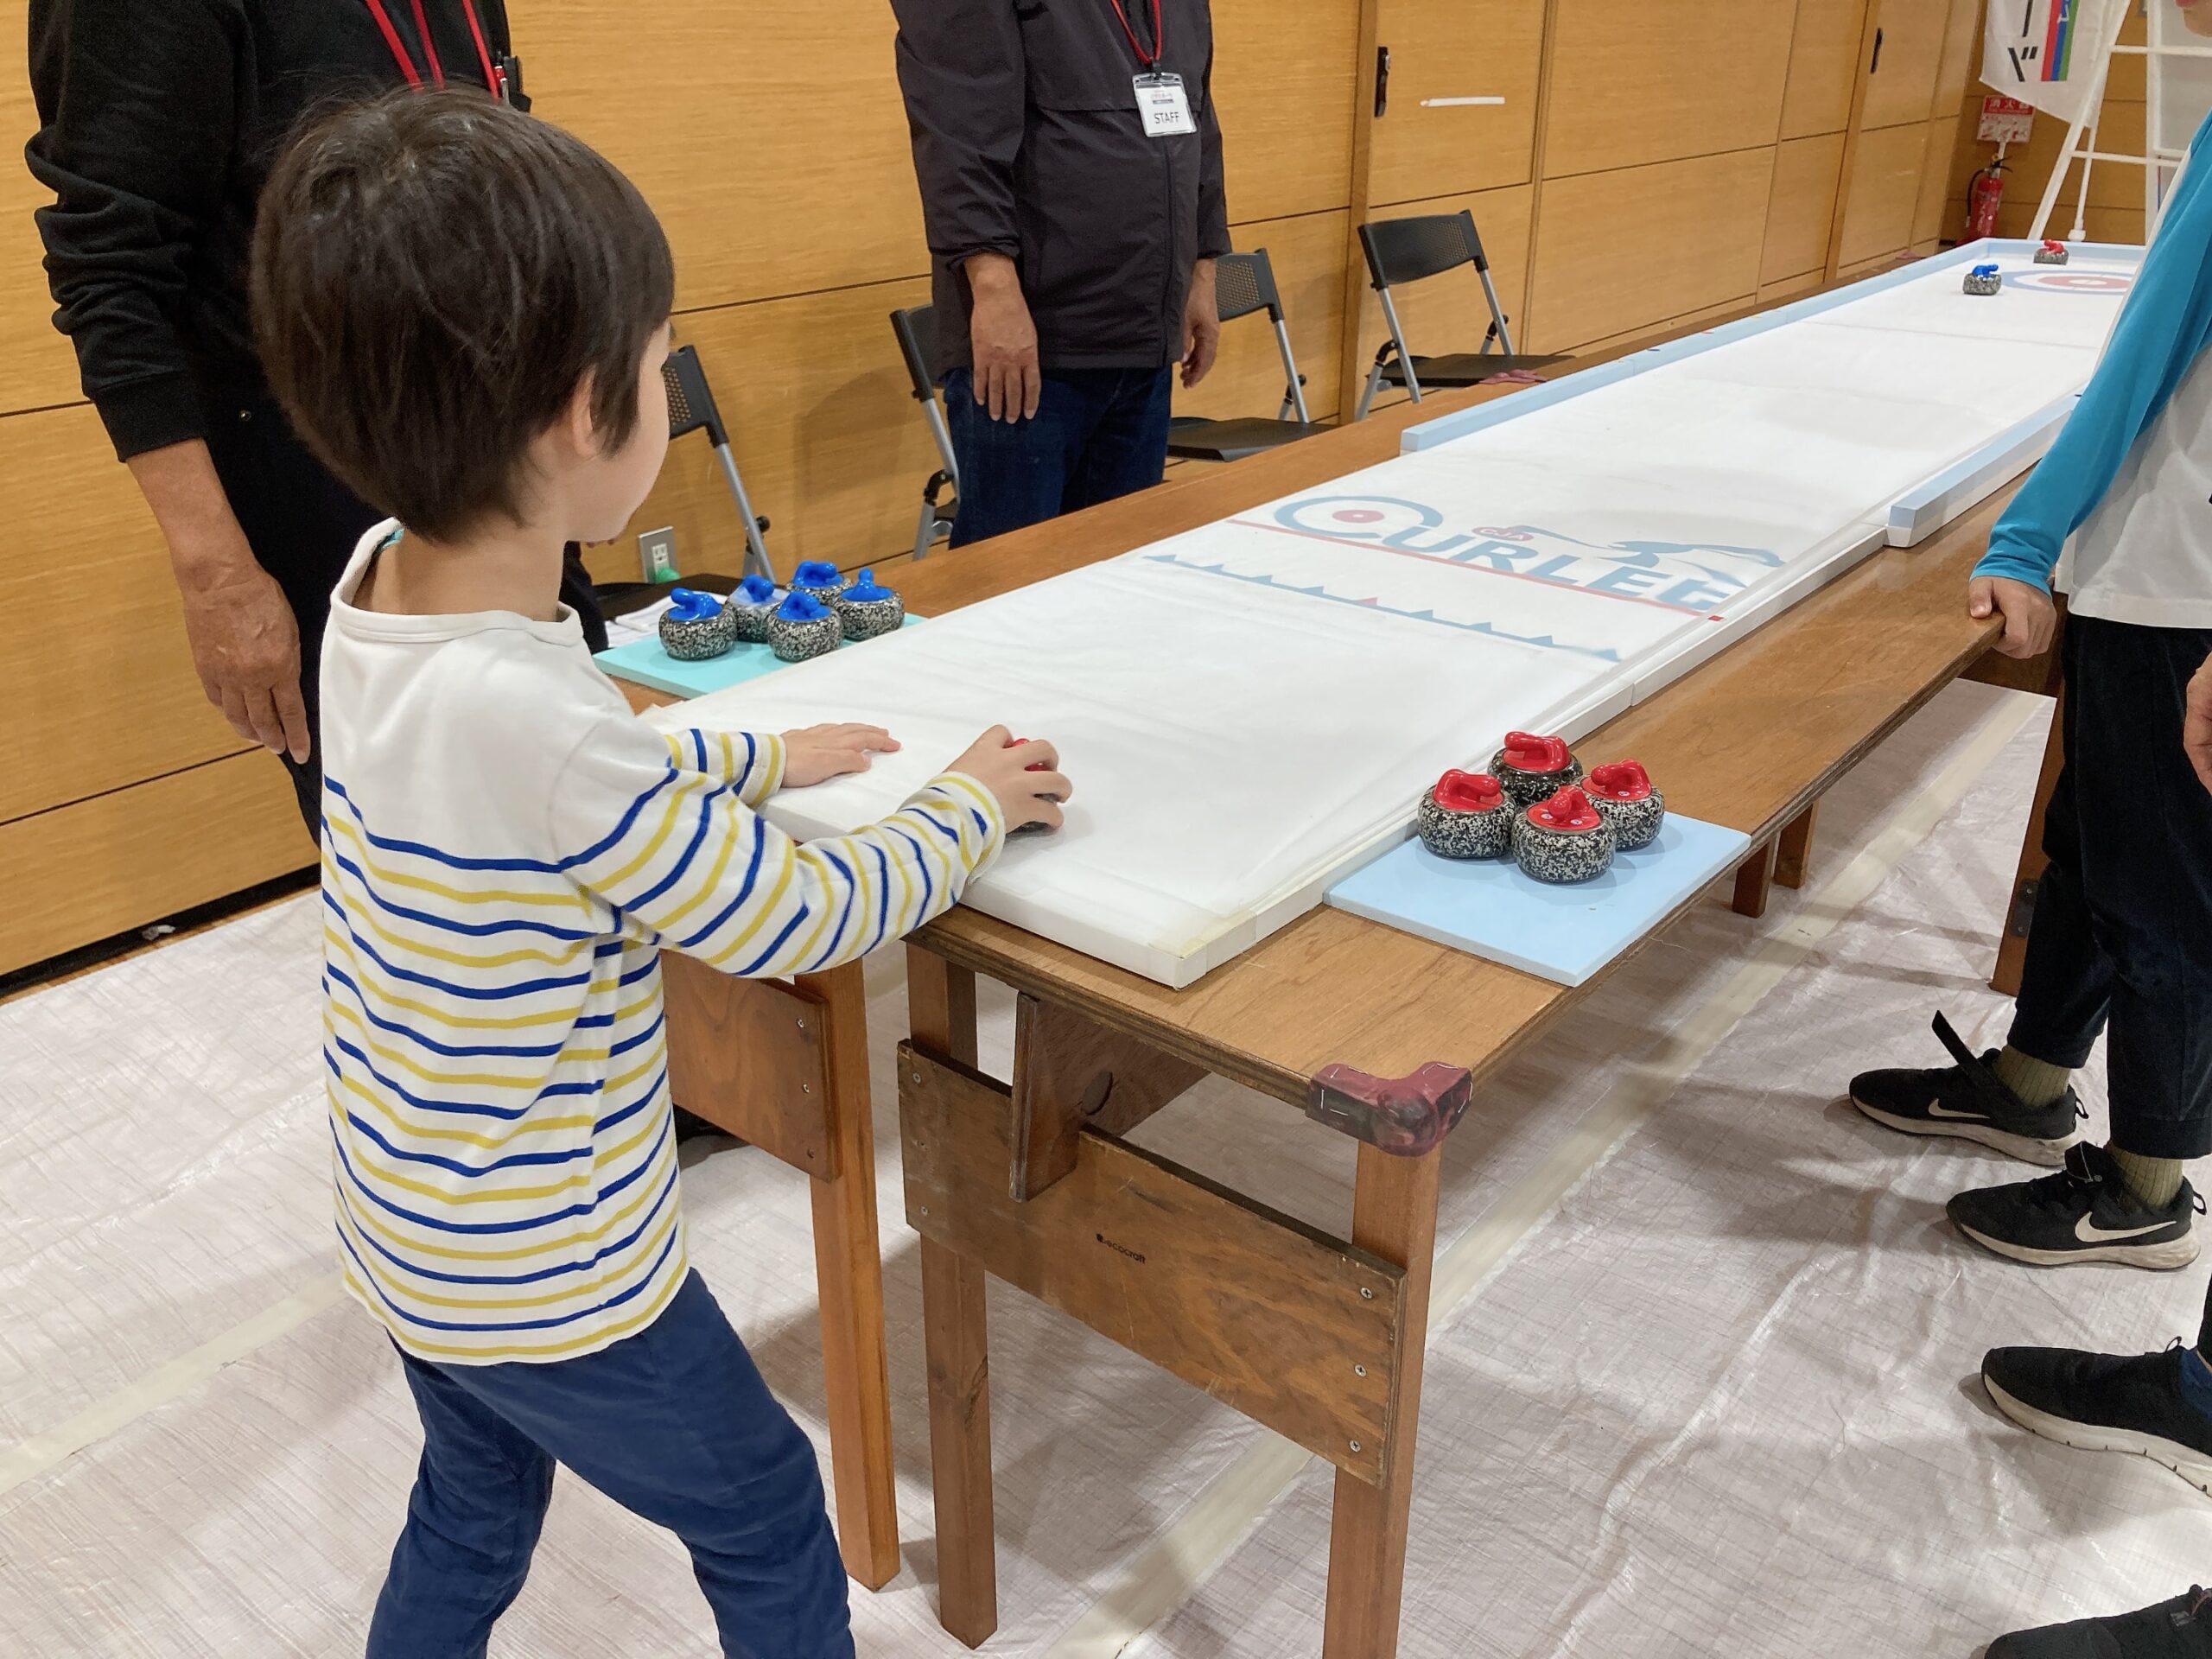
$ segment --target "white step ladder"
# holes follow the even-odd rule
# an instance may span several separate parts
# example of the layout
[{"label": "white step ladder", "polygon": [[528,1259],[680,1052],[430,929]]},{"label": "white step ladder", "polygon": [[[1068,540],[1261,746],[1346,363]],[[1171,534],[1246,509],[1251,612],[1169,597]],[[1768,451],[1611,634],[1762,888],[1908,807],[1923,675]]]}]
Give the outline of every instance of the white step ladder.
[{"label": "white step ladder", "polygon": [[[2165,201],[2186,158],[2189,142],[2212,105],[2212,40],[2196,44],[2180,22],[2177,10],[2165,0],[2151,0],[2145,12],[2146,38],[2142,45],[2120,44],[2117,37],[2133,5],[2113,7],[2107,36],[2100,42],[2094,89],[2082,116],[2070,124],[2065,144],[2046,184],[2029,236],[2032,241],[2045,237],[2068,173],[2078,157],[2082,169],[2070,240],[2084,240],[2091,169],[2099,162],[2144,168],[2145,242],[2155,233]],[[2126,55],[2145,59],[2145,143],[2141,155],[2099,149],[2097,136],[2106,83],[2113,57]]]}]

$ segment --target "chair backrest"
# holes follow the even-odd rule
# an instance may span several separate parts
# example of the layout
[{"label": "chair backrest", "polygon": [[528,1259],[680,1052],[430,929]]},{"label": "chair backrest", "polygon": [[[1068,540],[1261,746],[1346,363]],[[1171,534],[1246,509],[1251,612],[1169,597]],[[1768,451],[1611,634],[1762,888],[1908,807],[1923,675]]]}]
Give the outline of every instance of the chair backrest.
[{"label": "chair backrest", "polygon": [[934,304],[891,311],[890,320],[912,381],[912,392],[916,400],[927,404],[936,397],[938,379],[935,309]]},{"label": "chair backrest", "polygon": [[1379,290],[1425,279],[1467,263],[1484,271],[1489,266],[1471,212],[1464,210],[1455,214],[1415,216],[1362,224],[1359,232],[1374,288]]},{"label": "chair backrest", "polygon": [[671,438],[675,439],[697,429],[706,429],[716,447],[727,445],[728,439],[695,347],[688,344],[674,349],[663,364],[663,377],[668,397]]},{"label": "chair backrest", "polygon": [[1274,321],[1281,321],[1284,313],[1268,253],[1264,248],[1242,253],[1230,253],[1219,257],[1216,263],[1217,313],[1219,321],[1225,323],[1264,308]]}]

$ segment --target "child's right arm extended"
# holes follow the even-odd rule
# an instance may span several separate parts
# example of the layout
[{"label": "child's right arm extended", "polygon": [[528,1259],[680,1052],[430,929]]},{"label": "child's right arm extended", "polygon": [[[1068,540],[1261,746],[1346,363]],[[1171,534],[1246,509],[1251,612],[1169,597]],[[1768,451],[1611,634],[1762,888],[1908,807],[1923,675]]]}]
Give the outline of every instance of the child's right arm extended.
[{"label": "child's right arm extended", "polygon": [[689,732],[662,736],[637,721],[610,717],[581,743],[563,770],[549,817],[566,874],[632,925],[671,947],[740,977],[824,970],[906,934],[950,907],[1020,821],[1052,813],[1048,802],[1020,805],[1023,788],[1065,794],[1057,771],[1032,776],[1000,754],[1006,734],[990,734],[893,816],[850,835],[799,843],[753,810],[783,772],[779,741],[696,741]]}]

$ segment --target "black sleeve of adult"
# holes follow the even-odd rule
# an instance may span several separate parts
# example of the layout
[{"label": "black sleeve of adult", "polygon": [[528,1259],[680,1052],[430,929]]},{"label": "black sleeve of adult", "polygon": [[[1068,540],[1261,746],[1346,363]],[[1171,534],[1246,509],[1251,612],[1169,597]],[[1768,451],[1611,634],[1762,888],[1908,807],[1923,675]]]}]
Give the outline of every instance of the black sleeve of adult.
[{"label": "black sleeve of adult", "polygon": [[238,0],[32,0],[29,10],[30,73],[41,127],[25,147],[30,171],[57,199],[35,213],[58,327],[73,340],[84,391],[98,409],[120,458],[205,435],[188,353],[177,329],[194,243],[219,211],[235,134],[234,81],[245,22]]},{"label": "black sleeve of adult", "polygon": [[1213,61],[1210,54],[1202,87],[1202,109],[1199,123],[1202,152],[1198,202],[1198,257],[1217,257],[1233,251],[1226,206],[1222,133],[1210,86]]},{"label": "black sleeve of adult", "polygon": [[1020,251],[1012,173],[1025,133],[1027,70],[1014,0],[892,0],[898,22],[897,68],[907,113],[929,246],[938,258],[954,264],[977,252],[994,251],[1014,257]]}]

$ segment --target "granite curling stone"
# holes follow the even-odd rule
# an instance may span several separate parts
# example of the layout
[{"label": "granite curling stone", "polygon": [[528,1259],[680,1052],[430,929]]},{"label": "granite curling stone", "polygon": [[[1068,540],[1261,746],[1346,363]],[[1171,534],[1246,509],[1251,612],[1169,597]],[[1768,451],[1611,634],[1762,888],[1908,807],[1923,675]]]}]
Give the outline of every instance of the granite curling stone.
[{"label": "granite curling stone", "polygon": [[1580,787],[1568,785],[1548,799],[1527,808],[1515,819],[1514,851],[1521,870],[1533,879],[1548,883],[1568,884],[1591,880],[1606,872],[1612,861],[1616,848],[1612,830]]},{"label": "granite curling stone", "polygon": [[1494,756],[1489,770],[1517,808],[1526,808],[1547,798],[1561,788],[1581,782],[1584,771],[1561,737],[1516,732],[1508,734],[1504,747]]},{"label": "granite curling stone", "polygon": [[1664,798],[1653,786],[1643,765],[1631,759],[1593,768],[1589,774],[1586,789],[1593,807],[1611,828],[1618,851],[1633,850],[1648,846],[1656,838],[1665,817]]},{"label": "granite curling stone", "polygon": [[1974,265],[1963,278],[1962,291],[1968,296],[1986,296],[1998,295],[2002,285],[1999,265],[1993,263]]},{"label": "granite curling stone", "polygon": [[679,586],[671,592],[669,609],[660,617],[658,626],[660,641],[669,658],[682,661],[698,661],[715,658],[729,652],[736,642],[733,618],[714,595]]},{"label": "granite curling stone", "polygon": [[826,606],[833,604],[846,585],[842,573],[835,563],[825,561],[804,561],[797,567],[791,586],[792,591],[808,594]]},{"label": "granite curling stone", "polygon": [[860,641],[897,631],[904,623],[904,601],[896,591],[876,583],[871,569],[862,569],[855,581],[833,602],[847,641]]},{"label": "granite curling stone", "polygon": [[2055,238],[2045,238],[2033,256],[2034,264],[2062,266],[2069,264],[2069,253],[2064,244]]},{"label": "granite curling stone", "polygon": [[724,607],[731,617],[735,638],[741,642],[760,644],[766,639],[768,621],[777,605],[777,590],[773,581],[754,574],[744,577]]},{"label": "granite curling stone", "polygon": [[1452,769],[1422,797],[1417,816],[1417,828],[1423,844],[1439,857],[1458,860],[1495,859],[1509,851],[1515,807],[1495,777]]},{"label": "granite curling stone", "polygon": [[836,612],[811,594],[794,590],[773,613],[766,624],[766,639],[777,657],[788,664],[804,661],[835,651],[842,641],[842,627]]}]

